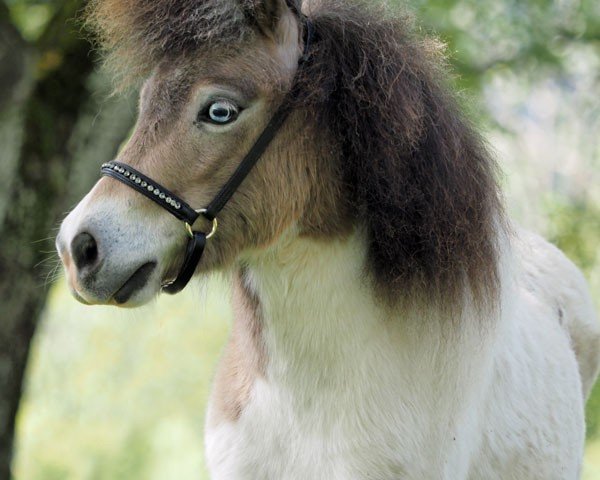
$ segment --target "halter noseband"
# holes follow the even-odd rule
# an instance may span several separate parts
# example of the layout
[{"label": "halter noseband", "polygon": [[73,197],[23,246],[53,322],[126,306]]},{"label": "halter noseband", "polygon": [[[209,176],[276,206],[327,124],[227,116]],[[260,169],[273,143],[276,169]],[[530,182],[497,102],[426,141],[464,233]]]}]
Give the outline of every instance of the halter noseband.
[{"label": "halter noseband", "polygon": [[[178,219],[185,222],[186,231],[190,237],[186,248],[186,252],[182,267],[176,279],[162,286],[162,291],[169,294],[179,293],[190,281],[203,254],[207,239],[211,238],[216,233],[218,226],[217,216],[253,168],[284,123],[293,108],[293,101],[298,91],[293,86],[263,131],[230,178],[206,208],[196,210],[179,197],[171,192],[160,184],[131,167],[125,164],[114,161],[104,163],[101,168],[101,175],[109,176],[127,185],[156,203]],[[305,28],[304,51],[299,60],[298,69],[307,59],[313,36],[313,24],[305,17],[304,22]],[[213,224],[210,233],[194,231],[192,227],[201,215]]]}]

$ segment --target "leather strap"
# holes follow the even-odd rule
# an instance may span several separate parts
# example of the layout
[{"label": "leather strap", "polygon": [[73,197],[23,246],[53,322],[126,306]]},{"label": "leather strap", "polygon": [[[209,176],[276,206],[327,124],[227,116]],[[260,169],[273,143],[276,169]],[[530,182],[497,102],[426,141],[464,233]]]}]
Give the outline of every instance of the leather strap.
[{"label": "leather strap", "polygon": [[177,294],[185,288],[191,279],[202,256],[206,243],[206,235],[201,232],[194,232],[193,238],[187,243],[186,252],[183,265],[176,279],[172,282],[162,286],[162,291],[172,295]]},{"label": "leather strap", "polygon": [[292,109],[290,100],[293,94],[288,94],[257,140],[227,182],[210,203],[203,214],[208,220],[212,221],[223,208],[237,190],[261,157],[273,139],[284,123]]},{"label": "leather strap", "polygon": [[105,176],[109,176],[116,179],[139,192],[166,210],[180,220],[186,222],[192,226],[200,215],[183,200],[158,183],[128,165],[115,161],[111,161],[102,165],[101,170],[101,174]]},{"label": "leather strap", "polygon": [[[293,108],[294,100],[297,95],[297,90],[294,85],[288,93],[275,113],[257,140],[227,182],[218,193],[202,213],[210,222],[216,217],[231,198],[256,164],[285,122]],[[298,70],[306,62],[312,42],[314,33],[314,28],[312,22],[305,17],[305,36],[303,53],[298,62]]]}]

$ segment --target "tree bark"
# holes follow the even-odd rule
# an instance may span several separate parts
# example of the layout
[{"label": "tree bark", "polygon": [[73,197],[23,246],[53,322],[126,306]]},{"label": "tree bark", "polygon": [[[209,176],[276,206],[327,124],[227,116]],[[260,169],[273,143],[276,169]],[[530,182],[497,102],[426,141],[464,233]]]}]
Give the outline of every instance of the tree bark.
[{"label": "tree bark", "polygon": [[[83,40],[73,19],[84,2],[78,0],[69,0],[62,3],[38,43],[28,47],[9,23],[6,6],[0,0],[0,146],[0,278],[0,480],[11,479],[10,465],[12,457],[15,420],[23,388],[23,380],[31,341],[50,286],[37,266],[45,260],[53,249],[53,239],[46,240],[59,220],[69,198],[69,180],[80,157],[92,148],[97,155],[112,156],[126,133],[134,111],[131,105],[107,101],[107,114],[119,113],[113,127],[95,136],[92,127],[81,125],[91,123],[90,104],[97,108],[98,98],[91,95],[96,86],[89,86],[93,64],[88,43]],[[80,192],[87,182],[78,182],[76,190]],[[76,167],[77,172],[91,171],[82,165]]]},{"label": "tree bark", "polygon": [[17,164],[20,148],[23,140],[22,127],[24,119],[23,110],[25,101],[29,96],[34,82],[33,67],[33,56],[32,52],[23,41],[17,31],[10,23],[7,9],[4,3],[0,2],[0,142],[1,148],[0,155],[0,226],[3,222],[8,204],[10,185]]}]

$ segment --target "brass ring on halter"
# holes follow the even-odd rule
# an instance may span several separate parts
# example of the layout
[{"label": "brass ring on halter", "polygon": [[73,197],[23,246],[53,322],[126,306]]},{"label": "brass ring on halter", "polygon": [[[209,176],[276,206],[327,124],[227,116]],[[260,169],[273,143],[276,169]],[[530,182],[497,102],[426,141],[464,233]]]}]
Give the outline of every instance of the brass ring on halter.
[{"label": "brass ring on halter", "polygon": [[[206,239],[209,239],[213,237],[217,231],[218,227],[218,221],[216,217],[212,219],[212,228],[210,232],[206,235]],[[191,239],[195,236],[193,232],[192,227],[189,223],[185,222],[185,224],[186,230]],[[203,214],[207,212],[207,210],[205,209],[200,209],[195,211],[198,212],[196,213]]]}]

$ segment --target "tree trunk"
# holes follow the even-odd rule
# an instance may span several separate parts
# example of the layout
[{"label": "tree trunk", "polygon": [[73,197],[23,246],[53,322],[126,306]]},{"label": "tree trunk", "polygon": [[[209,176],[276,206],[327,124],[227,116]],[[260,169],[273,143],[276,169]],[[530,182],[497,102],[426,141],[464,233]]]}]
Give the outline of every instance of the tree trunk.
[{"label": "tree trunk", "polygon": [[34,81],[32,52],[22,40],[19,34],[11,24],[8,15],[8,11],[4,3],[0,2],[0,143],[2,147],[0,151],[0,226],[3,222],[5,213],[7,209],[11,181],[15,171],[23,138],[23,109],[26,100],[29,96]]},{"label": "tree trunk", "polygon": [[[79,0],[69,0],[62,3],[36,46],[28,47],[10,24],[5,4],[0,0],[0,237],[0,382],[0,480],[9,480],[16,415],[23,387],[23,379],[31,341],[50,286],[37,266],[53,255],[53,230],[66,206],[72,186],[68,183],[74,170],[80,173],[92,170],[80,165],[74,168],[80,157],[92,149],[95,154],[110,158],[128,130],[134,110],[130,105],[109,101],[105,102],[107,114],[118,114],[113,127],[96,134],[90,124],[102,127],[102,120],[92,123],[90,109],[97,109],[99,99],[90,95],[96,87],[88,83],[98,75],[90,75],[93,65],[88,43],[83,40],[76,24],[72,21],[83,2]],[[75,189],[79,193],[89,185],[90,173],[88,182],[78,182]]]}]

